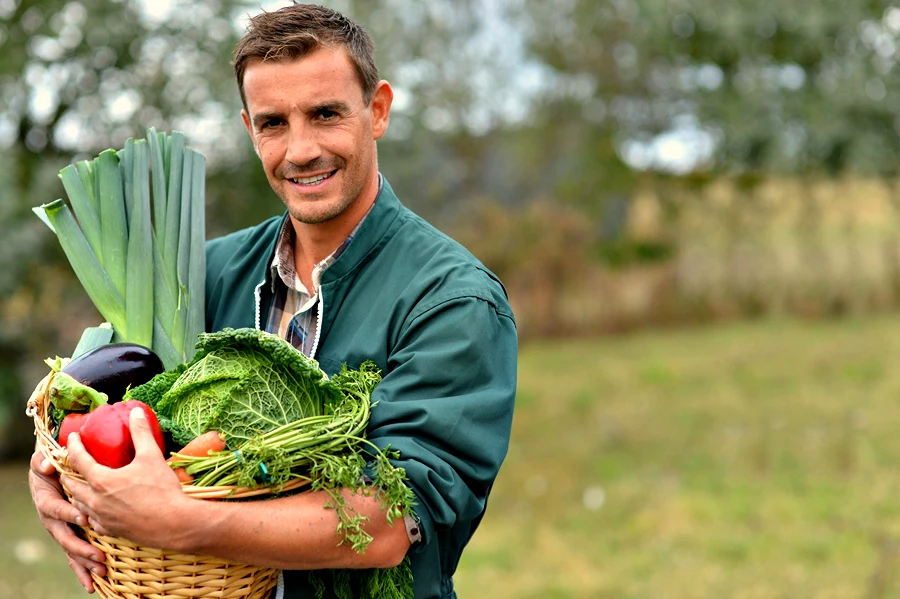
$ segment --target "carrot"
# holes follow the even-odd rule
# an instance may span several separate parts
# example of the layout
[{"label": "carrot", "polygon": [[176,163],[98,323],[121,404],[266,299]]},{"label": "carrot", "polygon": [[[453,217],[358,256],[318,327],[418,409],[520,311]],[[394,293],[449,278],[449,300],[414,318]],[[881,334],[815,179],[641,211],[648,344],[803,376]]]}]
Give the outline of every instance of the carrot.
[{"label": "carrot", "polygon": [[188,484],[193,481],[193,476],[187,473],[185,467],[179,467],[175,468],[175,472],[179,481],[179,482]]},{"label": "carrot", "polygon": [[[209,431],[200,435],[192,440],[180,450],[167,459],[167,462],[171,463],[179,458],[179,456],[188,456],[205,457],[213,453],[225,450],[225,442],[221,435],[218,431]],[[181,483],[190,483],[194,478],[186,472],[184,467],[175,468],[176,473]]]}]

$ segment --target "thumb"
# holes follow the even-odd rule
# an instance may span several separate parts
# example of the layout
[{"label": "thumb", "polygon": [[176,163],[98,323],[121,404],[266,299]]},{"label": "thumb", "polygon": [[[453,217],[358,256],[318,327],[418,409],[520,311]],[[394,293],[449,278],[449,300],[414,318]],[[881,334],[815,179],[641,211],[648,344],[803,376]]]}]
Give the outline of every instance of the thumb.
[{"label": "thumb", "polygon": [[135,407],[130,410],[129,417],[129,426],[136,455],[154,455],[162,456],[162,452],[156,440],[147,417],[143,409],[139,407]]}]

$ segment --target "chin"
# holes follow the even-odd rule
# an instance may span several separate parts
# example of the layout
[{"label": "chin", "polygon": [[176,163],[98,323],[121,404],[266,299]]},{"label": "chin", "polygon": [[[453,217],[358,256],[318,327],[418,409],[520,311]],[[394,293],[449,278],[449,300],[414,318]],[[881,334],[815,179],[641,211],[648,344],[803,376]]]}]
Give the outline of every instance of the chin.
[{"label": "chin", "polygon": [[289,212],[296,221],[306,224],[318,224],[330,221],[341,215],[346,210],[348,206],[328,206],[314,207],[305,206],[301,207],[289,207]]}]

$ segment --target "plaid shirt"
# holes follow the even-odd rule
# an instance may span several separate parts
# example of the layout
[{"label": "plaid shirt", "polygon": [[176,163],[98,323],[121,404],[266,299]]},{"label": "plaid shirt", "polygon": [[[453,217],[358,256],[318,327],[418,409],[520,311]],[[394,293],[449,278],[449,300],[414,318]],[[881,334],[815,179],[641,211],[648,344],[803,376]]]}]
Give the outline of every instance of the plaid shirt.
[{"label": "plaid shirt", "polygon": [[[268,315],[266,326],[266,332],[274,333],[286,340],[305,355],[310,357],[315,347],[320,315],[317,307],[319,303],[318,293],[319,283],[322,273],[336,261],[350,243],[369,213],[367,213],[348,236],[334,252],[315,266],[312,272],[312,293],[307,289],[295,271],[294,256],[295,233],[290,219],[286,217],[277,242],[274,258],[270,268],[274,301]],[[381,177],[379,173],[379,192],[381,187]]]}]

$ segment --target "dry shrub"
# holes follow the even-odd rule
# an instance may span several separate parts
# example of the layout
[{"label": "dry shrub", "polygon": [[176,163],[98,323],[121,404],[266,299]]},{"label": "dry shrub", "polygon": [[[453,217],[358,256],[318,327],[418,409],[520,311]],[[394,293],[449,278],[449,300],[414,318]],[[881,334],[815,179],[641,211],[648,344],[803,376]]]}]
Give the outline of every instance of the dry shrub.
[{"label": "dry shrub", "polygon": [[664,264],[625,269],[608,269],[590,256],[598,238],[593,223],[575,209],[545,199],[532,203],[520,210],[510,210],[489,199],[474,203],[471,209],[465,211],[465,221],[453,234],[502,279],[508,291],[522,337],[586,334],[629,329],[655,318],[660,319],[670,315],[665,303],[673,282],[674,268]]}]

